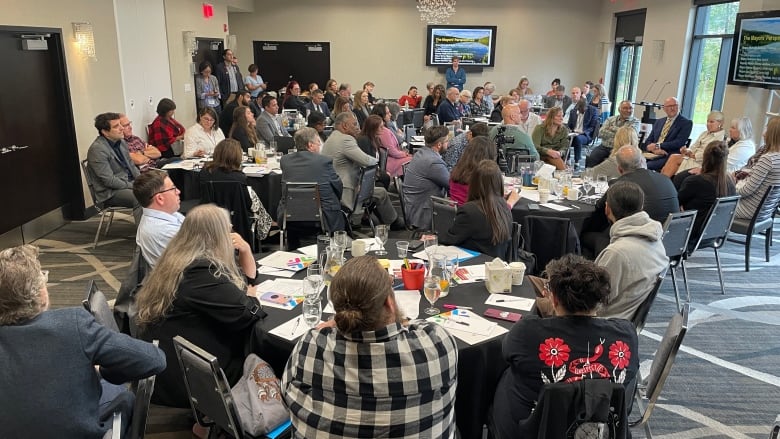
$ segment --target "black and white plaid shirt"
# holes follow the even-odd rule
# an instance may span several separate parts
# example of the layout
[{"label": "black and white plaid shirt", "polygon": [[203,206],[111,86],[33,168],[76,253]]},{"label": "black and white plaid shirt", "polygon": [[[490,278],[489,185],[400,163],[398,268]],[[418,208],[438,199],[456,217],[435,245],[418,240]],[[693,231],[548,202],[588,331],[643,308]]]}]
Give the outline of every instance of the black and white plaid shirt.
[{"label": "black and white plaid shirt", "polygon": [[411,322],[406,328],[395,323],[377,331],[365,332],[344,336],[335,328],[309,331],[301,338],[290,356],[282,381],[285,401],[289,408],[296,438],[362,437],[417,438],[454,438],[456,428],[454,407],[457,381],[457,349],[455,340],[441,326],[423,320]]}]

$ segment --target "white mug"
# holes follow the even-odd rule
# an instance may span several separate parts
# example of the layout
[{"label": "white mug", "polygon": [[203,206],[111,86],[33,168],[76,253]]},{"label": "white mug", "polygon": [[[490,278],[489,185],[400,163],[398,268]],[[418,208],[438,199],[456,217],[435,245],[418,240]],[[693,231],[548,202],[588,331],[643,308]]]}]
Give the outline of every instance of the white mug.
[{"label": "white mug", "polygon": [[366,254],[366,243],[363,241],[356,239],[352,241],[351,252],[353,257],[357,257],[362,256]]},{"label": "white mug", "polygon": [[568,191],[567,198],[569,200],[574,201],[578,200],[579,196],[579,192],[578,190],[574,188],[570,188]]},{"label": "white mug", "polygon": [[550,191],[546,189],[542,189],[540,190],[539,191],[539,202],[542,203],[547,203],[549,200],[550,195]]}]

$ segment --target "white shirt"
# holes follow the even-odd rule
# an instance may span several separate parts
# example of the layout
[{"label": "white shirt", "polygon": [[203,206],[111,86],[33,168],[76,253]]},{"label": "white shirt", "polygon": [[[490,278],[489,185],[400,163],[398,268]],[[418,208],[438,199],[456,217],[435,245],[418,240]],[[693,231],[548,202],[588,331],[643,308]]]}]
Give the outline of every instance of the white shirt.
[{"label": "white shirt", "polygon": [[520,130],[531,136],[535,128],[542,123],[541,117],[535,113],[529,111],[529,118],[524,122],[521,120],[518,125]]},{"label": "white shirt", "polygon": [[184,141],[184,150],[182,154],[182,158],[192,158],[197,150],[202,150],[208,155],[212,154],[217,144],[226,138],[220,128],[207,133],[199,122],[185,130]]}]

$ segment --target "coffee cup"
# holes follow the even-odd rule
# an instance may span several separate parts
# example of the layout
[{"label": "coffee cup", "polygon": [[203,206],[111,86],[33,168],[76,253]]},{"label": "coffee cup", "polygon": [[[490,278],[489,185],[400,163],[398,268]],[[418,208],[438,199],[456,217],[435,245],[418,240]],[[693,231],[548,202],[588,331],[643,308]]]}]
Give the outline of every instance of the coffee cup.
[{"label": "coffee cup", "polygon": [[366,254],[366,245],[365,241],[364,241],[356,239],[352,241],[351,252],[353,257],[357,257],[362,256]]},{"label": "coffee cup", "polygon": [[522,262],[513,262],[509,264],[512,276],[512,285],[522,285],[524,274],[526,269],[526,265]]},{"label": "coffee cup", "polygon": [[549,201],[550,193],[549,189],[542,189],[538,191],[539,193],[539,202],[542,203],[546,203]]},{"label": "coffee cup", "polygon": [[578,190],[574,188],[570,188],[568,191],[567,198],[569,200],[574,201],[578,200],[579,196],[579,192]]}]

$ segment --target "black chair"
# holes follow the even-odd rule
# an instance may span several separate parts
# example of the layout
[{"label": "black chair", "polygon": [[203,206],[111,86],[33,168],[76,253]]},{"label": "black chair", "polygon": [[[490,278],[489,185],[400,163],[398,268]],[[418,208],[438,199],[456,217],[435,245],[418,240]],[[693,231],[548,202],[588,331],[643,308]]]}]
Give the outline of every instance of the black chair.
[{"label": "black chair", "polygon": [[[153,394],[156,377],[157,376],[153,375],[144,379],[138,381],[135,386],[135,401],[130,430],[130,439],[143,439],[146,433],[146,425],[152,394]],[[158,341],[154,340],[155,347],[158,345]]]},{"label": "black chair", "polygon": [[644,300],[637,309],[631,319],[631,320],[635,327],[638,335],[640,333],[645,325],[646,319],[659,290],[665,278],[668,268],[666,266],[656,277],[653,289],[652,289]]},{"label": "black chair", "polygon": [[778,415],[772,428],[772,431],[770,432],[769,439],[778,439],[779,436],[780,438],[780,415]]},{"label": "black chair", "polygon": [[[687,330],[690,304],[686,303],[679,312],[675,312],[667,328],[654,357],[646,386],[638,386],[635,394],[636,406],[640,415],[639,419],[629,423],[631,428],[643,426],[645,431],[646,437],[652,439],[652,434],[648,422],[660,395]],[[642,382],[641,378],[638,373],[636,382]],[[633,412],[637,411],[636,407]]]},{"label": "black chair", "polygon": [[694,246],[689,246],[689,250],[686,254],[682,262],[683,274],[685,279],[687,279],[687,270],[685,266],[685,261],[700,248],[713,248],[715,255],[717,270],[721,287],[722,294],[726,294],[724,286],[718,249],[724,245],[728,236],[736,212],[739,196],[732,196],[717,198],[713,206],[710,210],[708,217],[702,229],[702,233]]},{"label": "black chair", "polygon": [[432,213],[432,218],[431,229],[433,233],[442,233],[448,231],[454,222],[455,217],[457,213],[457,203],[453,200],[434,196],[430,197]]},{"label": "black chair", "polygon": [[253,219],[253,213],[251,209],[252,202],[248,192],[246,184],[236,181],[200,181],[201,198],[200,204],[214,203],[218,206],[226,209],[230,214],[231,223],[234,231],[240,235],[252,247],[253,251],[257,251],[258,247],[255,232],[255,225]]},{"label": "black chair", "polygon": [[739,243],[745,245],[745,271],[750,272],[750,246],[753,235],[758,234],[763,234],[765,241],[765,258],[766,262],[770,262],[770,255],[769,250],[772,240],[774,219],[780,202],[780,185],[772,185],[766,191],[759,206],[750,220],[735,218],[731,224],[730,231],[737,234],[745,235],[745,240],[728,239],[728,241]]},{"label": "black chair", "polygon": [[374,223],[372,215],[375,210],[375,204],[373,201],[373,195],[376,177],[377,167],[373,166],[370,167],[364,167],[359,170],[358,177],[358,184],[354,191],[356,195],[352,206],[348,207],[342,206],[343,211],[348,234],[352,237],[353,233],[350,218],[353,214],[357,213],[358,209],[362,208],[369,221],[372,231],[374,228]]},{"label": "black chair", "polygon": [[[697,211],[683,211],[669,214],[664,224],[662,241],[666,251],[666,255],[669,259],[669,266],[671,269],[672,280],[678,309],[680,309],[680,302],[679,291],[677,285],[676,270],[679,266],[684,265],[684,259],[686,255],[688,244],[695,220]],[[683,279],[687,298],[687,302],[690,302],[690,295],[687,280],[687,273],[683,268]]]},{"label": "black chair", "polygon": [[276,143],[276,150],[279,152],[283,152],[284,154],[288,154],[290,150],[296,150],[294,139],[293,137],[283,136],[274,136],[274,140]]},{"label": "black chair", "polygon": [[132,214],[133,209],[129,207],[109,206],[104,206],[103,204],[96,201],[96,195],[94,189],[94,177],[88,164],[88,160],[82,160],[81,164],[91,197],[95,208],[100,215],[100,220],[93,244],[93,249],[96,247],[99,240],[100,232],[107,217],[108,221],[103,235],[107,235],[112,224],[115,212],[120,211],[126,211]]},{"label": "black chair", "polygon": [[[216,438],[223,431],[232,437],[237,439],[254,437],[243,431],[240,418],[231,394],[231,389],[226,377],[216,357],[180,336],[176,336],[173,340],[175,349],[194,416],[199,424],[214,429],[209,436]],[[289,437],[289,427],[287,434],[279,437]]]},{"label": "black chair", "polygon": [[425,109],[421,108],[417,109],[412,109],[412,116],[411,123],[415,128],[419,129],[423,127],[424,121]]},{"label": "black chair", "polygon": [[387,169],[388,151],[387,149],[382,147],[383,148],[379,148],[379,157],[378,168],[382,175],[387,173]]},{"label": "black chair", "polygon": [[521,226],[518,222],[513,222],[511,230],[511,242],[510,246],[507,251],[507,254],[505,260],[509,262],[514,262],[519,260],[519,254],[521,239]]},{"label": "black chair", "polygon": [[530,215],[524,217],[522,221],[522,235],[525,250],[535,254],[537,259],[537,267],[528,267],[531,273],[537,273],[544,270],[548,262],[569,253],[581,254],[579,238],[575,229],[569,218],[546,217]]},{"label": "black chair", "polygon": [[283,182],[282,187],[282,195],[280,205],[280,216],[279,220],[280,232],[280,249],[285,250],[289,223],[304,223],[319,224],[319,230],[323,231],[327,230],[323,218],[318,183],[314,182]]},{"label": "black chair", "polygon": [[119,332],[119,328],[105,296],[98,288],[94,280],[89,280],[87,284],[85,298],[82,302],[83,307],[94,316],[95,320],[99,323],[112,331]]}]

